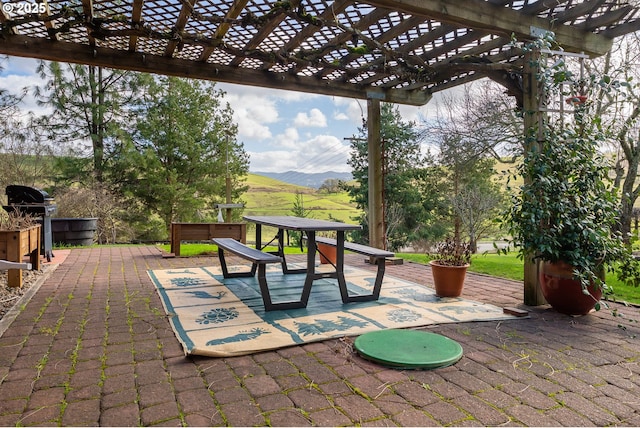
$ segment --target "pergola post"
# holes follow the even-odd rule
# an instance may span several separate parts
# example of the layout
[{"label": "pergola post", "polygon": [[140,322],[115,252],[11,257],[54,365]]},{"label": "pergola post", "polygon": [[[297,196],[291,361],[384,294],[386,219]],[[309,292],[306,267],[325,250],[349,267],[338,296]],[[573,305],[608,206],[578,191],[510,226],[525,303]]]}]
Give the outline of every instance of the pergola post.
[{"label": "pergola post", "polygon": [[[524,57],[523,74],[523,100],[524,122],[524,146],[525,152],[534,147],[534,145],[539,145],[543,137],[542,126],[544,126],[543,115],[540,108],[540,89],[538,84],[537,75],[540,71],[539,61],[541,60],[539,50],[526,52]],[[526,254],[524,260],[524,305],[535,306],[542,305],[546,303],[541,291],[538,274],[539,264],[537,261],[532,261],[534,254]],[[530,182],[531,177],[524,177],[525,183]]]},{"label": "pergola post", "polygon": [[369,245],[376,248],[385,249],[384,224],[383,176],[382,167],[382,148],[380,134],[380,124],[381,120],[380,105],[380,100],[376,99],[368,99],[367,103],[368,113],[367,125],[368,135],[368,194],[368,215],[369,237]]}]

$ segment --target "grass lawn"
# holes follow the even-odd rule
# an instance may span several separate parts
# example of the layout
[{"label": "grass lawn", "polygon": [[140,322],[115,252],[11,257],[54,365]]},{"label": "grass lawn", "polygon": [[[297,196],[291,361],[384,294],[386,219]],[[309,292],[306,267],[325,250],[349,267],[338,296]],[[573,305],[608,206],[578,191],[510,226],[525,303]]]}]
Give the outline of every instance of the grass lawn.
[{"label": "grass lawn", "polygon": [[[523,262],[517,258],[516,253],[511,253],[507,255],[500,255],[491,253],[473,255],[470,271],[518,281],[523,281]],[[615,293],[616,300],[640,304],[640,289],[622,284],[614,273],[607,276],[607,284],[612,287]],[[212,255],[217,255],[217,247],[212,244],[181,244],[181,256]],[[407,253],[397,253],[396,256],[412,262],[428,264],[426,254]],[[296,247],[285,247],[285,254],[301,254],[300,248]],[[161,245],[160,248],[166,252],[170,251],[170,245]],[[270,248],[266,249],[275,251],[276,247]]]}]

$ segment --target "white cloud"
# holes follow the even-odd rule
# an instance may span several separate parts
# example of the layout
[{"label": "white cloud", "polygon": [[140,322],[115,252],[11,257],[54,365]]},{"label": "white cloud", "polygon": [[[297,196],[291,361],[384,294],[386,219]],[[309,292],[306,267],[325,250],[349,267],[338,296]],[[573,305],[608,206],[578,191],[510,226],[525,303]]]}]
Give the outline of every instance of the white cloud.
[{"label": "white cloud", "polygon": [[301,127],[327,127],[327,122],[326,117],[320,110],[316,108],[312,108],[309,112],[309,114],[303,112],[299,112],[296,116],[294,120],[294,125]]},{"label": "white cloud", "polygon": [[346,121],[350,120],[349,116],[344,112],[340,111],[334,111],[333,115],[333,119],[339,121]]},{"label": "white cloud", "polygon": [[276,136],[274,140],[273,146],[284,149],[289,150],[297,150],[299,146],[299,141],[300,137],[298,132],[296,128],[290,127],[285,129],[285,132]]},{"label": "white cloud", "polygon": [[411,121],[419,123],[422,116],[421,113],[421,108],[419,107],[407,105],[399,105],[399,110],[402,117],[404,121]]},{"label": "white cloud", "polygon": [[233,120],[238,126],[238,132],[240,139],[245,138],[249,138],[259,140],[263,140],[273,137],[269,125],[278,122],[279,116],[275,103],[270,99],[259,94],[247,93],[232,93],[226,92],[225,99],[234,111]]},{"label": "white cloud", "polygon": [[367,114],[367,102],[364,100],[334,97],[333,99],[333,103],[338,109],[338,111],[334,113],[334,119],[338,114],[341,116],[340,120],[346,120],[341,117],[346,117],[354,126],[361,127],[363,122],[363,118],[366,118]]},{"label": "white cloud", "polygon": [[4,75],[0,75],[0,88],[12,94],[17,95],[22,94],[23,88],[29,88],[20,105],[20,108],[26,112],[31,111],[37,115],[49,114],[51,110],[49,107],[42,107],[38,105],[33,95],[32,87],[41,83],[40,79],[34,75],[2,74]]},{"label": "white cloud", "polygon": [[265,172],[280,172],[292,170],[304,172],[319,172],[330,171],[349,172],[350,168],[346,164],[349,154],[349,145],[330,135],[319,135],[307,140],[291,144],[282,141],[278,147],[284,147],[288,149],[262,152],[251,152],[251,170]]},{"label": "white cloud", "polygon": [[250,171],[271,172],[283,172],[295,169],[295,158],[290,151],[270,151],[266,152],[249,152],[250,158]]},{"label": "white cloud", "polygon": [[36,69],[38,65],[38,60],[30,58],[12,57],[8,57],[0,63],[5,70],[11,70],[11,74],[15,74],[23,76],[36,76]]}]

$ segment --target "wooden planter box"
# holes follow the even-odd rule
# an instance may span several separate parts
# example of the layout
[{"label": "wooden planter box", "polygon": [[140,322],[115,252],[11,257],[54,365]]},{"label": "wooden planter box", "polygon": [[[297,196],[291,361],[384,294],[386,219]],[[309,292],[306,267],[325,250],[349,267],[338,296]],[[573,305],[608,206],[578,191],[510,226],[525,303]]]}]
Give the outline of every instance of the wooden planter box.
[{"label": "wooden planter box", "polygon": [[[29,255],[31,265],[33,270],[40,270],[41,225],[36,225],[31,227],[19,230],[0,231],[0,259],[15,262],[22,262],[25,255]],[[11,287],[22,287],[22,273],[21,269],[8,269],[8,285]]]},{"label": "wooden planter box", "polygon": [[181,241],[205,241],[214,238],[232,238],[246,244],[246,223],[171,223],[171,251],[176,257],[180,256],[180,245]]}]

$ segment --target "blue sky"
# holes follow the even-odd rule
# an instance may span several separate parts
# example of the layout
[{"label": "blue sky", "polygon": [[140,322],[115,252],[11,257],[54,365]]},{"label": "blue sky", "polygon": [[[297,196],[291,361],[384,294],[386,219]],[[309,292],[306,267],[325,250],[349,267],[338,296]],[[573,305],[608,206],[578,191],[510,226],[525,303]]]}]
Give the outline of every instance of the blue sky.
[{"label": "blue sky", "polygon": [[[356,134],[366,113],[366,101],[255,87],[219,83],[217,87],[226,92],[226,99],[234,111],[234,120],[239,129],[238,140],[242,142],[251,159],[250,170],[268,172],[298,171],[303,172],[350,171],[347,161],[349,154],[349,142],[344,139]],[[36,60],[11,57],[3,63],[4,69],[0,74],[0,88],[16,91],[26,86],[32,86],[40,83],[39,77],[35,74]],[[419,121],[421,117],[427,116],[427,107],[399,106],[404,119]],[[36,105],[33,99],[28,98],[22,108],[41,114],[47,112]]]}]

